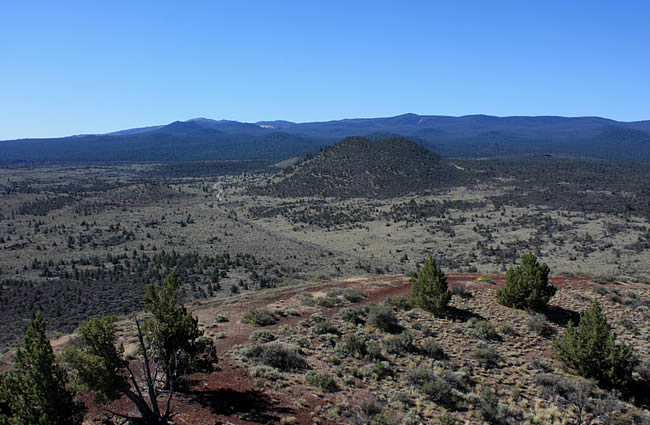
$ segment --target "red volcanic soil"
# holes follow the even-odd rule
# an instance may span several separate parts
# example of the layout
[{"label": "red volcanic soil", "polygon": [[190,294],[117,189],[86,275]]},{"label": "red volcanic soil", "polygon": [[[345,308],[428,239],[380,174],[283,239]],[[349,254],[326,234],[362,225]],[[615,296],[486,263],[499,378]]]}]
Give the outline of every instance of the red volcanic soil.
[{"label": "red volcanic soil", "polygon": [[[301,307],[299,299],[299,293],[203,309],[195,312],[203,323],[208,324],[218,311],[228,314],[230,322],[209,326],[208,335],[222,333],[223,338],[215,340],[220,361],[217,371],[210,374],[196,374],[189,377],[187,390],[176,396],[173,403],[175,415],[173,419],[175,424],[197,425],[202,424],[257,424],[278,423],[284,418],[291,418],[288,423],[303,424],[312,424],[314,409],[326,403],[312,388],[306,387],[301,379],[290,382],[281,390],[266,388],[263,382],[251,377],[246,366],[241,364],[229,353],[235,346],[247,343],[250,335],[255,328],[240,322],[241,317],[247,310],[281,304],[302,310],[301,316],[281,317],[276,325],[265,328],[270,329],[288,325],[293,326],[317,310],[328,316],[336,314],[340,308]],[[353,278],[329,283],[304,291],[317,292],[329,288],[359,288],[368,296],[364,303],[381,303],[389,297],[409,295],[411,289],[410,280],[404,276],[384,276]],[[450,289],[457,285],[463,285],[474,291],[484,288],[497,288],[504,285],[505,275],[457,274],[447,274]],[[559,289],[580,289],[596,286],[589,278],[553,276],[549,279]],[[131,409],[129,400],[121,400],[109,405],[112,410],[125,413]],[[85,395],[84,400],[90,408],[86,418],[99,419],[102,413]],[[478,280],[483,275],[490,280]],[[329,424],[320,418],[319,423]]]}]

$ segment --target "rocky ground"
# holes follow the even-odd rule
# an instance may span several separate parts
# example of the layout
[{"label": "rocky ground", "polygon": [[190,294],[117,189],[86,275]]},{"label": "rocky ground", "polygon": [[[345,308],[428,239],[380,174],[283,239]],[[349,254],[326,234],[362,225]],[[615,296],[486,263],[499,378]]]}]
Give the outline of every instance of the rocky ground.
[{"label": "rocky ground", "polygon": [[[266,423],[327,424],[350,423],[407,424],[430,423],[499,423],[560,424],[577,423],[577,409],[553,390],[560,379],[575,381],[577,377],[567,374],[554,356],[551,338],[562,333],[567,324],[596,299],[600,302],[619,340],[632,344],[639,358],[647,360],[650,337],[650,286],[623,280],[603,285],[586,278],[551,277],[558,290],[543,316],[503,307],[496,302],[495,290],[503,284],[503,275],[450,274],[449,286],[455,293],[448,316],[437,318],[421,310],[403,306],[400,297],[410,294],[410,283],[405,276],[369,276],[342,280],[305,284],[298,288],[281,288],[256,294],[247,294],[227,300],[209,301],[195,307],[195,312],[207,334],[216,340],[220,359],[218,370],[208,375],[197,374],[190,378],[191,391],[176,398],[176,424],[245,424]],[[608,423],[639,423],[648,408],[638,401],[636,406],[625,397],[601,391],[589,399],[590,409]],[[387,331],[369,323],[350,323],[350,311],[374,304],[388,304],[398,319],[398,328]],[[251,354],[253,347],[278,347],[286,348],[306,363],[293,368],[273,367]],[[254,326],[241,321],[252,310],[271,312],[277,321],[267,326]],[[363,340],[368,352],[364,355],[351,349],[352,334],[357,340]],[[99,410],[92,410],[89,419],[101,417]],[[126,403],[118,403],[113,408],[127,409]]]}]

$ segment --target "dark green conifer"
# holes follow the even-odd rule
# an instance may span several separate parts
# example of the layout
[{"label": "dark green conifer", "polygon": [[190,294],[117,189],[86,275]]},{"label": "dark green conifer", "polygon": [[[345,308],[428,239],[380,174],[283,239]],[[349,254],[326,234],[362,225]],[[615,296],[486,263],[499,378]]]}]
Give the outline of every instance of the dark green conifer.
[{"label": "dark green conifer", "polygon": [[411,298],[413,303],[425,310],[437,315],[443,315],[452,296],[448,288],[448,283],[445,275],[437,264],[435,260],[429,257],[425,262],[422,268],[411,278],[412,292]]},{"label": "dark green conifer", "polygon": [[624,388],[632,379],[632,372],[636,363],[636,359],[631,346],[626,344],[617,344],[615,334],[611,332],[608,322],[598,302],[594,301],[591,307],[580,314],[580,321],[577,327],[570,321],[563,335],[554,340],[554,346],[557,356],[569,370],[587,378],[592,378],[607,387]]},{"label": "dark green conifer", "polygon": [[544,263],[540,264],[532,253],[522,255],[521,265],[509,269],[506,275],[506,285],[497,291],[498,302],[503,305],[514,308],[540,310],[546,307],[550,299],[556,293],[556,288],[549,283],[548,277],[550,270],[548,266]]},{"label": "dark green conifer", "polygon": [[42,314],[38,311],[26,331],[23,346],[18,349],[14,361],[14,370],[1,376],[0,389],[0,400],[5,401],[6,411],[0,413],[0,424],[17,425],[74,425],[81,424],[83,407],[80,403],[74,400],[75,394],[69,387],[68,377],[64,369],[57,364],[52,348],[45,332],[45,328]]},{"label": "dark green conifer", "polygon": [[198,326],[198,321],[183,305],[179,305],[177,298],[180,285],[176,271],[168,275],[162,284],[149,284],[145,300],[145,308],[152,313],[152,319],[147,322],[148,334],[157,354],[157,359],[162,367],[166,370],[168,379],[175,380],[184,374],[202,370],[209,370],[210,366],[216,361],[216,352],[210,340],[202,337],[203,333]]}]

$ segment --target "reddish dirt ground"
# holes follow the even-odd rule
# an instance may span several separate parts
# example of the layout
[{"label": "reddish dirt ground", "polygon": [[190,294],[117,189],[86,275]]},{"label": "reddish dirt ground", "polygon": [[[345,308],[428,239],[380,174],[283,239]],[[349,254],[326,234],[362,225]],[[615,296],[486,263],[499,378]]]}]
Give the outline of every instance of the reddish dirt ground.
[{"label": "reddish dirt ground", "polygon": [[[223,356],[237,345],[247,343],[250,335],[255,328],[239,321],[246,311],[279,302],[299,306],[298,293],[219,307],[218,311],[228,314],[230,322],[216,325],[215,331],[223,333],[224,338],[215,340],[220,361],[217,371],[210,374],[196,374],[189,377],[189,391],[174,399],[174,423],[191,425],[208,424],[232,424],[239,425],[277,423],[283,418],[294,417],[296,424],[311,424],[313,410],[325,402],[309,388],[298,385],[291,385],[281,392],[264,390],[248,375],[248,370]],[[364,303],[380,303],[389,297],[407,295],[411,288],[409,280],[406,276],[374,276],[369,278],[361,277],[332,282],[318,288],[306,290],[310,292],[317,292],[327,288],[359,288],[368,295]],[[489,280],[478,280],[481,274],[447,274],[449,286],[464,285],[469,289],[497,288],[505,284],[505,275],[488,275]],[[553,276],[549,279],[559,288],[584,289],[597,285],[588,278]],[[312,310],[331,316],[338,312],[339,308],[313,308],[300,316],[281,317],[277,324],[266,328],[273,329],[281,326],[294,325],[308,317]],[[102,413],[91,402],[89,397],[85,396],[84,400],[90,407],[88,418],[100,418]],[[127,400],[121,400],[110,405],[114,411],[127,412],[130,405]],[[215,312],[197,311],[199,316],[212,317]],[[296,408],[296,400],[304,401],[305,408]],[[636,285],[625,283],[628,287]]]}]

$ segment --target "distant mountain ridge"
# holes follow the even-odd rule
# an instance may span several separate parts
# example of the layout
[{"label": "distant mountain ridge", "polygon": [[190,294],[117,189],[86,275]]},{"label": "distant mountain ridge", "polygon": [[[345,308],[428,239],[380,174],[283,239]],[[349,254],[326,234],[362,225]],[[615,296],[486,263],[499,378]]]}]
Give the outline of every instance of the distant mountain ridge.
[{"label": "distant mountain ridge", "polygon": [[164,161],[282,159],[300,153],[313,153],[346,137],[388,134],[404,136],[439,154],[472,157],[534,152],[572,154],[614,159],[650,160],[650,121],[622,122],[600,117],[519,116],[497,117],[484,115],[448,116],[406,114],[393,117],[349,119],[321,122],[294,123],[289,121],[262,121],[255,123],[199,118],[157,126],[128,129],[100,135],[81,135],[51,139],[27,139],[0,141],[0,161]]}]

